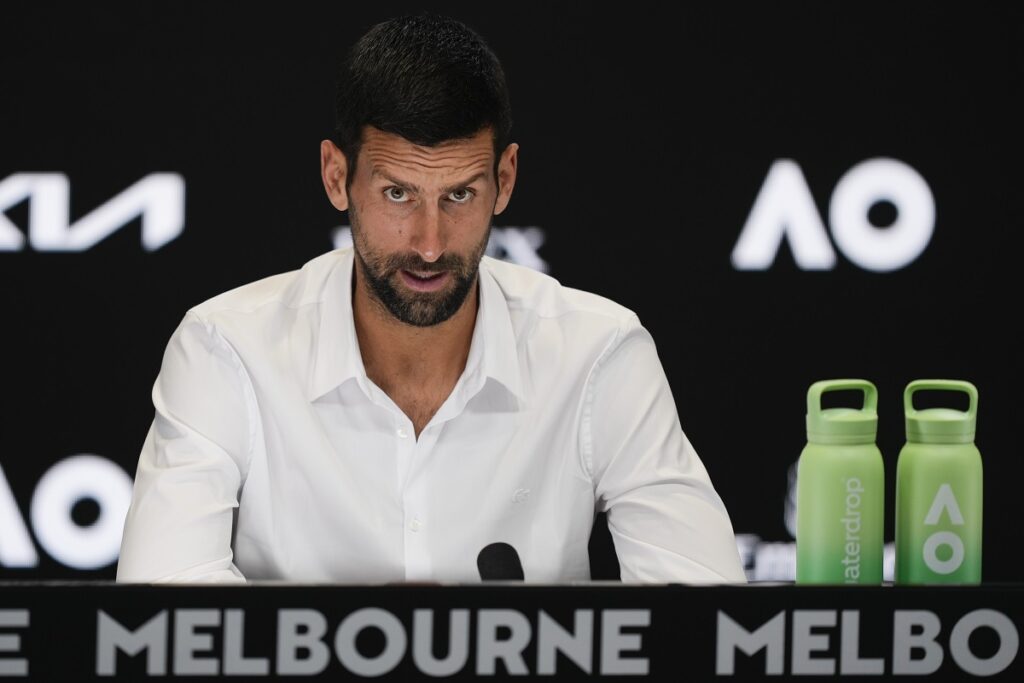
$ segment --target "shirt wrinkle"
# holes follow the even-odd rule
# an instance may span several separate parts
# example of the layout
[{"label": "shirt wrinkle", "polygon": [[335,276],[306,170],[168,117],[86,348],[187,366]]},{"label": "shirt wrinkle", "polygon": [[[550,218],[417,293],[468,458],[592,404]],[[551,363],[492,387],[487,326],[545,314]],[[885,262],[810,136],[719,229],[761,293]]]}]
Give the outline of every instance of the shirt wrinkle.
[{"label": "shirt wrinkle", "polygon": [[[665,547],[644,539],[617,532],[622,535],[623,539],[636,544],[657,549],[658,551],[678,555],[677,551],[671,548]],[[715,576],[722,582],[730,583],[736,581],[735,577],[731,578],[719,573],[715,568],[701,562],[691,557],[681,557],[686,561],[696,565]]]},{"label": "shirt wrinkle", "polygon": [[608,358],[619,348],[622,337],[622,326],[616,328],[615,335],[608,343],[594,362],[586,380],[583,398],[584,403],[582,412],[580,445],[583,467],[591,482],[594,483],[593,458],[592,409],[594,397],[594,387],[601,368]]},{"label": "shirt wrinkle", "polygon": [[245,393],[244,400],[248,421],[248,432],[245,469],[240,472],[243,484],[252,460],[254,450],[258,437],[258,426],[261,422],[258,412],[258,403],[251,379],[245,370],[243,362],[231,344],[206,320],[193,311],[194,319],[201,323],[208,335],[227,350],[233,361],[233,365]]}]

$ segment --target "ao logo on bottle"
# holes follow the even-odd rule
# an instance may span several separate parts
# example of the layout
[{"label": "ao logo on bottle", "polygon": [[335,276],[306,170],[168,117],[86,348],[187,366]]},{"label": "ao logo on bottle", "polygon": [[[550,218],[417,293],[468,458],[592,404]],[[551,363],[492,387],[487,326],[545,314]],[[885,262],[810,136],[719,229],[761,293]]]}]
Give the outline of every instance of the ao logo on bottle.
[{"label": "ao logo on bottle", "polygon": [[[950,531],[936,531],[927,538],[922,549],[922,556],[925,563],[935,574],[944,575],[951,574],[960,568],[965,558],[964,544],[960,536]],[[938,526],[943,510],[948,514],[951,524],[964,527],[964,518],[950,484],[944,482],[937,491],[930,509],[924,521],[925,526]],[[940,560],[939,549],[943,547],[949,548],[949,558]]]},{"label": "ao logo on bottle", "polygon": [[[851,262],[865,270],[883,272],[898,270],[912,263],[929,244],[935,224],[935,202],[929,186],[920,174],[907,164],[891,158],[877,158],[864,161],[850,168],[839,180],[832,193],[828,210],[832,241]],[[785,237],[797,265],[801,270],[830,270],[835,267],[836,254],[801,169],[794,160],[780,158],[771,166],[731,255],[733,266],[738,270],[767,270],[772,264]],[[876,227],[869,218],[871,207],[882,202],[889,202],[896,210],[896,220],[886,227]]]}]

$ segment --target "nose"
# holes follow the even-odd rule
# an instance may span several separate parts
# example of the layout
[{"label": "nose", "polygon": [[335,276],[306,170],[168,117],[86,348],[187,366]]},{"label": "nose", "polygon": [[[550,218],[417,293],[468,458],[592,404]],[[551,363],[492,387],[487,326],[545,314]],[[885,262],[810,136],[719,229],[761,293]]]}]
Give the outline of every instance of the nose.
[{"label": "nose", "polygon": [[445,249],[445,239],[444,218],[439,206],[430,202],[424,202],[416,213],[410,237],[411,247],[427,262],[433,262],[439,259]]}]

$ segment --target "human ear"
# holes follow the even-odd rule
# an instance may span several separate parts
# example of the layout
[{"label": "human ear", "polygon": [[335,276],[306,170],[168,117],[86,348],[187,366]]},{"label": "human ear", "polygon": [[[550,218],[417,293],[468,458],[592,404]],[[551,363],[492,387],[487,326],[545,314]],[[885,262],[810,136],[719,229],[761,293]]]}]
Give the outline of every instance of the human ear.
[{"label": "human ear", "polygon": [[328,197],[332,205],[339,211],[347,211],[349,203],[346,186],[347,170],[347,160],[341,150],[330,140],[325,139],[321,143],[321,170],[322,180]]},{"label": "human ear", "polygon": [[498,166],[498,193],[493,213],[497,215],[504,211],[510,199],[516,181],[518,143],[511,143],[502,153]]}]

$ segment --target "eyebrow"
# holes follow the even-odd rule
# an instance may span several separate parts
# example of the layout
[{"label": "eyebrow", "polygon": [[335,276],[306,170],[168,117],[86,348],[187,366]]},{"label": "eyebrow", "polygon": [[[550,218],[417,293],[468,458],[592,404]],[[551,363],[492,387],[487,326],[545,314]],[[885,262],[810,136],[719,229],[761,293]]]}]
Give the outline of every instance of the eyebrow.
[{"label": "eyebrow", "polygon": [[[371,172],[373,177],[379,176],[398,186],[405,187],[413,190],[418,193],[423,193],[422,189],[416,185],[393,177],[384,171],[376,168]],[[446,194],[455,190],[463,188],[484,177],[488,174],[483,171],[478,173],[466,180],[442,188],[441,194]]]}]

